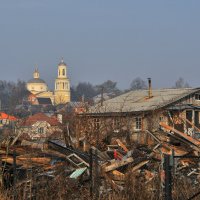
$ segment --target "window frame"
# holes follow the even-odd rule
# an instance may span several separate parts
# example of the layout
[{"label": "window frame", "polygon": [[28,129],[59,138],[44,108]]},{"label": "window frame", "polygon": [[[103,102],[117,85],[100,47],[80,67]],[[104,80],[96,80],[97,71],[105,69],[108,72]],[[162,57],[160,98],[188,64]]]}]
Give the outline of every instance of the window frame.
[{"label": "window frame", "polygon": [[[200,101],[200,94],[196,93],[195,95],[195,99],[196,101]],[[198,95],[198,99],[197,97]]]},{"label": "window frame", "polygon": [[143,121],[142,117],[135,117],[135,130],[138,131],[142,130],[142,119]]},{"label": "window frame", "polygon": [[43,134],[44,132],[44,127],[38,127],[38,133],[39,133]]}]

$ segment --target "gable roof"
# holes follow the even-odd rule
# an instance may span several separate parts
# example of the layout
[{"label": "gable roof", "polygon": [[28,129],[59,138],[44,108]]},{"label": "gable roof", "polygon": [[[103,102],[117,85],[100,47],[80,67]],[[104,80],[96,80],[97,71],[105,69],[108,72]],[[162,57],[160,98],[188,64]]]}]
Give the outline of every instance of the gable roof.
[{"label": "gable roof", "polygon": [[148,90],[141,90],[131,91],[116,97],[103,102],[103,106],[102,107],[99,103],[89,109],[89,113],[94,114],[94,113],[98,114],[107,113],[131,112],[137,112],[155,110],[166,106],[176,102],[181,99],[194,93],[200,91],[200,88],[182,88],[178,89],[160,89],[152,90],[152,97],[148,99]]},{"label": "gable roof", "polygon": [[52,126],[56,126],[60,125],[60,124],[57,119],[58,118],[51,116],[53,117],[49,117],[43,113],[37,113],[37,114],[30,116],[24,120],[20,122],[22,123],[18,124],[21,126],[31,126],[35,123],[39,121],[45,121],[51,125]]}]

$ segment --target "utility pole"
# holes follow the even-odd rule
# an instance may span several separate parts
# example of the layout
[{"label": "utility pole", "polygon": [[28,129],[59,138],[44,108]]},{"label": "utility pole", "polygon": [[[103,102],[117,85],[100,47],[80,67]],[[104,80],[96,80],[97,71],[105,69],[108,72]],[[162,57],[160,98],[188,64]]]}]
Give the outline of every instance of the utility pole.
[{"label": "utility pole", "polygon": [[93,157],[92,148],[90,148],[90,196],[92,200],[93,198]]}]

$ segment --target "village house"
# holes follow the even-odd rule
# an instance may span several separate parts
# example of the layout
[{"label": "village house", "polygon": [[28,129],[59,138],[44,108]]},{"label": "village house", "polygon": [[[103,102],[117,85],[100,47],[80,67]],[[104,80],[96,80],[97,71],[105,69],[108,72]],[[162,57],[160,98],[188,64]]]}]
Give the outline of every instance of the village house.
[{"label": "village house", "polygon": [[15,116],[9,115],[3,112],[0,112],[0,127],[9,126],[14,126],[14,124],[17,120],[17,118]]},{"label": "village house", "polygon": [[16,129],[16,133],[17,137],[20,137],[24,139],[36,140],[52,138],[61,138],[62,135],[61,124],[57,118],[53,116],[47,116],[46,114],[42,113],[37,113],[37,114],[30,116],[27,118],[22,120],[17,124]]},{"label": "village house", "polygon": [[111,139],[115,136],[124,136],[126,140],[141,143],[147,143],[149,138],[149,132],[155,133],[159,133],[160,129],[166,132],[178,132],[182,134],[188,135],[194,138],[198,138],[200,131],[200,88],[158,89],[152,90],[151,85],[151,81],[149,78],[149,88],[146,90],[139,90],[131,91],[111,99],[105,101],[90,107],[88,112],[79,115],[79,122],[77,125],[80,130],[78,134],[79,136],[92,137],[91,140],[100,142],[102,140]]}]

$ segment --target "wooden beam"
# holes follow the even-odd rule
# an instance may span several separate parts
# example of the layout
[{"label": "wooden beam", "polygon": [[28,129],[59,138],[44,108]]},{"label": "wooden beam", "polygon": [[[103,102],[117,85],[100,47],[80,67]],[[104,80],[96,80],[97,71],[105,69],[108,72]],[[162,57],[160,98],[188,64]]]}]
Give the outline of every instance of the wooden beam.
[{"label": "wooden beam", "polygon": [[171,131],[185,139],[198,147],[199,147],[200,143],[200,141],[197,140],[180,131],[179,131],[176,129],[162,122],[158,123],[164,128],[170,131]]},{"label": "wooden beam", "polygon": [[125,145],[118,139],[116,139],[116,141],[121,148],[126,152],[128,152],[129,151]]},{"label": "wooden beam", "polygon": [[132,157],[130,157],[126,159],[123,158],[123,159],[119,161],[117,160],[112,164],[108,166],[107,165],[104,169],[105,172],[108,172],[114,170],[118,168],[126,165],[133,162],[134,161]]},{"label": "wooden beam", "polygon": [[131,171],[133,172],[139,169],[143,166],[149,162],[149,160],[145,161],[143,161],[133,167]]}]

